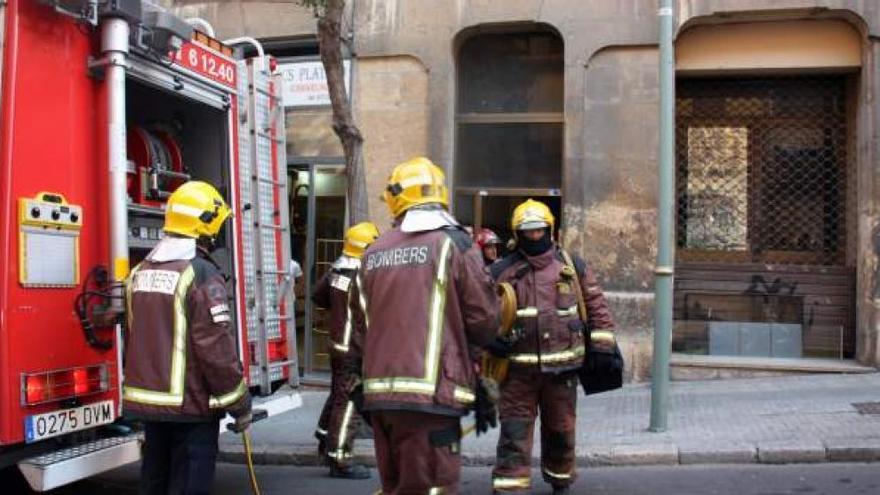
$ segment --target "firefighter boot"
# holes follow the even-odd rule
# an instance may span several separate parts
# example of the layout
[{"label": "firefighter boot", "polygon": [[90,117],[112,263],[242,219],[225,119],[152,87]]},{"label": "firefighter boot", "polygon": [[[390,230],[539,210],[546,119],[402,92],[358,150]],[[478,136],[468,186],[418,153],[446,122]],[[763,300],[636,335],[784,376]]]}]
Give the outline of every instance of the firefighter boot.
[{"label": "firefighter boot", "polygon": [[568,485],[552,485],[553,488],[552,493],[554,495],[568,495],[571,493],[570,486]]},{"label": "firefighter boot", "polygon": [[365,466],[361,464],[340,465],[338,462],[332,462],[330,469],[329,476],[333,478],[348,479],[358,480],[363,479],[368,479],[371,477],[370,470]]}]

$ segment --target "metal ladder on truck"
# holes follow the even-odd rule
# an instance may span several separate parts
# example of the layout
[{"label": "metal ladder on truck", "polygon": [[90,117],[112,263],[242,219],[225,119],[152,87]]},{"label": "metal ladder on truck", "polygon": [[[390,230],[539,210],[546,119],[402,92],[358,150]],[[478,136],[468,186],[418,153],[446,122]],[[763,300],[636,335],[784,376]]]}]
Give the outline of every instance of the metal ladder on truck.
[{"label": "metal ladder on truck", "polygon": [[260,395],[269,395],[282,381],[294,387],[299,386],[299,379],[291,268],[290,227],[283,106],[280,96],[280,82],[276,82],[270,73],[268,59],[264,57],[245,60],[238,63],[239,102],[247,102],[247,108],[239,108],[239,171],[242,209],[243,258],[245,277],[245,316],[251,359],[249,370],[249,384],[260,387]]}]

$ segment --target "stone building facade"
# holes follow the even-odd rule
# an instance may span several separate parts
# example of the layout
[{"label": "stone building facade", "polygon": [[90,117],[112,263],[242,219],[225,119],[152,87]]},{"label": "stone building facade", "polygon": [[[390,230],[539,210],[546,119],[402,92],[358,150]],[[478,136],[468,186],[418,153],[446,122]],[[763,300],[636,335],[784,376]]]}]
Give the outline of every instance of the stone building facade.
[{"label": "stone building facade", "polygon": [[[880,282],[877,275],[880,120],[880,3],[870,0],[677,0],[675,9],[677,85],[677,254],[674,376],[685,377],[880,366]],[[371,213],[381,226],[389,221],[378,196],[393,165],[421,153],[446,168],[454,189],[454,208],[462,219],[503,229],[508,206],[524,195],[545,197],[560,212],[560,240],[592,263],[613,303],[632,379],[649,379],[652,350],[653,273],[656,251],[658,152],[658,6],[654,0],[354,0],[346,17],[351,39],[352,104],[364,137]],[[270,47],[314,46],[315,21],[310,10],[288,1],[186,1],[166,2],[180,14],[208,19],[221,39],[247,35],[263,40]]]}]

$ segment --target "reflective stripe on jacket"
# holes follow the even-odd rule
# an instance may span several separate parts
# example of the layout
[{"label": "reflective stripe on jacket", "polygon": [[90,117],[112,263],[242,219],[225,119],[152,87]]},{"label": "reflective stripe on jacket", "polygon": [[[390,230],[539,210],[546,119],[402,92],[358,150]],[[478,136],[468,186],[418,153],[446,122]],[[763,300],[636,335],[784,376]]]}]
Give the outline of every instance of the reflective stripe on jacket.
[{"label": "reflective stripe on jacket", "polygon": [[143,261],[133,270],[126,282],[126,295],[128,326],[125,350],[125,364],[123,393],[125,415],[151,420],[194,420],[209,419],[225,412],[245,409],[250,400],[237,351],[226,288],[222,275],[211,262],[197,257],[191,260],[179,260],[164,262]]},{"label": "reflective stripe on jacket", "polygon": [[[312,300],[319,306],[326,310],[325,327],[329,335],[329,351],[338,355],[345,355],[350,351],[353,334],[354,317],[353,312],[359,311],[359,306],[350,304],[353,286],[357,283],[357,269],[333,267],[322,276],[313,293]],[[358,266],[353,263],[349,263],[345,266]]]},{"label": "reflective stripe on jacket", "polygon": [[499,304],[480,254],[465,231],[455,228],[408,233],[395,229],[382,235],[367,251],[362,259],[361,278],[351,302],[363,308],[356,329],[363,334],[363,347],[354,351],[363,358],[365,408],[372,410],[403,409],[453,415],[461,415],[475,399],[474,357],[469,354],[469,345],[484,346],[493,339],[499,323]]},{"label": "reflective stripe on jacket", "polygon": [[599,329],[613,331],[614,323],[606,300],[591,270],[580,258],[574,257],[575,271],[582,291],[587,313],[585,325],[580,324],[576,286],[571,277],[563,273],[565,265],[556,247],[538,256],[527,256],[520,252],[513,253],[492,267],[492,273],[497,282],[508,282],[513,285],[517,298],[517,321],[514,326],[522,329],[522,338],[515,344],[509,360],[516,365],[539,366],[542,371],[553,372],[567,371],[581,367],[587,349],[586,330]]}]

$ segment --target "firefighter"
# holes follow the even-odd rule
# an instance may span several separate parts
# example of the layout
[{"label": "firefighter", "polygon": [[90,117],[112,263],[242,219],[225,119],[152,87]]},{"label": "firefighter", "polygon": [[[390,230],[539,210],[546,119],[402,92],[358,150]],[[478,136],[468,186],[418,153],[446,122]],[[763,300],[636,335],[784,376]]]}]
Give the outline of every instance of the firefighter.
[{"label": "firefighter", "polygon": [[357,354],[362,357],[363,407],[370,415],[383,494],[456,494],[460,475],[460,417],[475,407],[480,433],[496,424],[495,413],[484,388],[478,386],[475,359],[469,348],[480,348],[493,340],[499,321],[499,303],[479,252],[466,230],[447,212],[448,196],[443,170],[422,156],[402,163],[393,170],[383,197],[395,221],[394,226],[365,251],[352,302],[362,308],[356,328],[359,334]]},{"label": "firefighter", "polygon": [[501,240],[491,229],[483,227],[480,230],[475,237],[476,242],[480,248],[484,263],[488,266],[495,262],[499,259]]},{"label": "firefighter", "polygon": [[339,478],[363,479],[371,477],[369,471],[364,465],[351,463],[351,458],[354,436],[360,425],[360,417],[349,397],[349,383],[347,370],[351,369],[350,358],[353,319],[352,312],[360,309],[356,306],[349,306],[352,285],[356,283],[356,277],[365,249],[379,237],[379,231],[373,223],[363,222],[348,229],[344,238],[342,254],[318,283],[313,295],[313,301],[319,306],[328,309],[329,350],[331,369],[331,391],[325,403],[317,426],[316,435],[319,441],[319,456],[330,463],[330,476]]},{"label": "firefighter", "polygon": [[[515,291],[517,303],[515,330],[520,337],[515,341],[496,339],[489,347],[490,353],[509,359],[509,371],[502,385],[499,405],[500,433],[493,476],[494,492],[530,491],[531,454],[536,416],[541,415],[541,469],[544,480],[552,485],[554,495],[567,493],[576,476],[574,454],[578,371],[583,365],[588,346],[611,349],[614,345],[613,321],[601,289],[589,267],[578,257],[572,258],[553,242],[554,216],[545,204],[529,199],[515,208],[510,225],[515,234],[516,250],[491,267],[490,271],[495,281],[511,283]],[[579,301],[584,301],[587,317],[584,322],[579,314]]]},{"label": "firefighter", "polygon": [[243,431],[251,422],[251,400],[242,374],[243,368],[237,354],[228,295],[223,274],[208,252],[231,210],[216,189],[205,182],[191,181],[180,186],[170,197],[166,206],[164,229],[166,236],[131,273],[126,282],[127,318],[123,396],[125,416],[144,422],[145,439],[140,482],[140,494],[209,494],[212,485],[218,446],[219,421],[228,411],[235,419],[234,430]]}]

